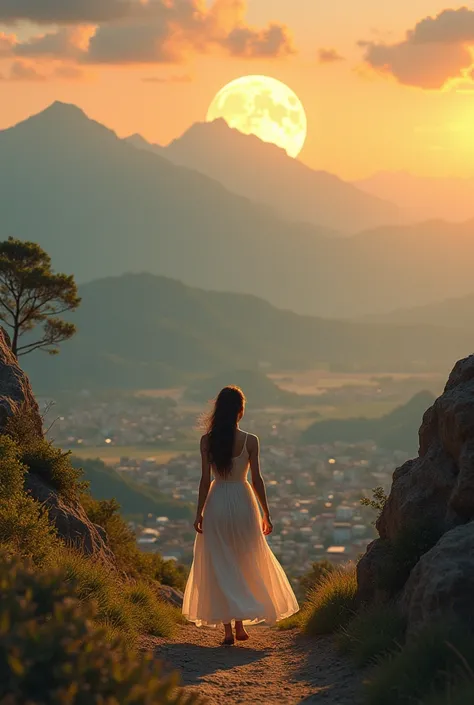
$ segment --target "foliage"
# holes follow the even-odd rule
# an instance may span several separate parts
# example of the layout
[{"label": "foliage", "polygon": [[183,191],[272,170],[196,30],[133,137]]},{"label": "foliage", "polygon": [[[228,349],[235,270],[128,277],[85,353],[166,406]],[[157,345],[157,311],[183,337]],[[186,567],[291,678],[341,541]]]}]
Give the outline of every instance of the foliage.
[{"label": "foliage", "polygon": [[356,607],[357,580],[355,566],[351,564],[342,568],[337,568],[328,574],[309,595],[302,617],[303,626],[306,633],[312,636],[332,633],[347,624],[354,615]]},{"label": "foliage", "polygon": [[[437,696],[437,702],[450,703],[449,692],[454,692],[464,686],[466,679],[471,676],[474,665],[474,637],[464,624],[439,621],[426,627],[415,637],[409,640],[403,649],[382,660],[370,674],[366,683],[366,705],[407,705],[421,701],[427,705],[432,697]],[[471,700],[465,700],[466,705]]]},{"label": "foliage", "polygon": [[423,699],[418,705],[469,705],[474,702],[474,675],[471,671],[467,677],[459,679],[455,682],[448,685],[444,691]]},{"label": "foliage", "polygon": [[300,610],[299,612],[277,623],[277,629],[281,631],[287,631],[299,628],[302,626],[303,618],[303,612]]},{"label": "foliage", "polygon": [[38,475],[46,483],[64,496],[70,499],[76,498],[81,490],[85,490],[85,484],[81,483],[82,471],[73,467],[70,459],[71,455],[53,446],[52,442],[38,435],[31,413],[22,411],[9,419],[6,426],[6,432],[17,444],[20,459],[28,471]]},{"label": "foliage", "polygon": [[315,589],[328,574],[334,571],[335,565],[326,560],[315,562],[314,561],[310,572],[304,575],[298,580],[305,597],[307,597],[309,593]]},{"label": "foliage", "polygon": [[399,648],[404,640],[406,623],[399,610],[395,604],[376,604],[362,610],[350,621],[348,625],[342,628],[337,638],[338,647],[342,653],[350,654],[357,667],[363,667],[378,658]]},{"label": "foliage", "polygon": [[59,556],[58,564],[62,567],[65,581],[75,585],[78,597],[83,600],[93,599],[97,605],[96,618],[103,624],[126,635],[132,642],[143,633],[153,636],[169,637],[172,633],[177,620],[174,608],[161,601],[152,586],[144,581],[129,580],[117,571],[91,558],[69,550],[65,550]]},{"label": "foliage", "polygon": [[2,556],[0,560],[0,580],[2,599],[0,606],[0,701],[9,705],[45,705],[139,705],[184,705],[198,702],[197,698],[184,696],[177,688],[176,676],[163,676],[159,665],[151,654],[137,654],[119,634],[112,635],[106,629],[95,626],[96,610],[91,602],[80,602],[75,595],[74,585],[65,583],[62,571],[38,572],[16,560],[12,561]]},{"label": "foliage", "polygon": [[18,447],[14,441],[3,434],[0,438],[0,544],[7,545],[10,551],[20,556],[30,558],[36,563],[41,564],[58,548],[59,542],[45,512],[35,500],[26,494],[24,490],[24,476],[26,469],[20,461]]},{"label": "foliage", "polygon": [[[63,312],[76,310],[81,302],[73,276],[55,273],[51,267],[51,257],[38,245],[31,242],[10,238],[0,244],[0,319],[12,330],[12,349],[15,355],[24,355],[41,348],[50,354],[59,353],[58,345],[72,337],[76,331],[75,326],[59,317]],[[37,326],[43,327],[39,337],[30,335]],[[29,334],[26,340],[21,340],[25,334]]]},{"label": "foliage", "polygon": [[107,534],[110,546],[116,557],[118,568],[133,578],[142,578],[146,580],[155,581],[180,589],[184,589],[187,576],[186,569],[182,566],[176,565],[175,561],[164,561],[159,554],[143,553],[138,547],[135,535],[127,525],[119,513],[120,507],[115,500],[105,500],[99,501],[95,500],[88,494],[84,494],[81,499],[88,516],[92,522],[104,528]]},{"label": "foliage", "polygon": [[364,497],[360,501],[362,506],[369,507],[373,509],[377,512],[377,517],[373,523],[374,525],[379,517],[380,517],[388,498],[383,487],[379,486],[372,490],[372,499]]},{"label": "foliage", "polygon": [[402,527],[394,540],[387,544],[389,549],[387,557],[380,569],[377,578],[377,587],[393,596],[403,588],[411,572],[422,556],[436,544],[442,535],[442,528],[437,522],[421,519],[416,522]]}]

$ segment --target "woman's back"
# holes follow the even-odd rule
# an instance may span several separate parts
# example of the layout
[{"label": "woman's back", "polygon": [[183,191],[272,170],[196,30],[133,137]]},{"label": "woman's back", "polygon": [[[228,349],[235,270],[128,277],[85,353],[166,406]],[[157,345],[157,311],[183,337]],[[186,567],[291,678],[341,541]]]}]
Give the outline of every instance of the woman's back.
[{"label": "woman's back", "polygon": [[[231,470],[224,475],[217,470],[214,466],[212,467],[214,478],[216,482],[245,482],[247,479],[250,461],[248,446],[249,434],[239,430],[239,436],[236,440],[234,454],[232,458],[232,463]],[[242,448],[238,453],[239,446]]]}]

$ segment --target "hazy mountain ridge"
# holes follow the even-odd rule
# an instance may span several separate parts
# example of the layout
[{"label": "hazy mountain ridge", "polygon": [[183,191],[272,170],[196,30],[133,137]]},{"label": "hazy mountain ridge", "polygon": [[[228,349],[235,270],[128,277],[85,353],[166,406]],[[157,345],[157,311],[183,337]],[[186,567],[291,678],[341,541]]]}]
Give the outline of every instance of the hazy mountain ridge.
[{"label": "hazy mountain ridge", "polygon": [[25,365],[38,389],[46,393],[54,389],[107,388],[126,389],[171,387],[189,383],[195,377],[234,370],[256,370],[264,362],[267,369],[313,369],[320,364],[331,364],[340,369],[368,371],[402,371],[424,369],[444,369],[456,355],[470,349],[474,336],[469,330],[447,335],[445,329],[426,326],[403,326],[360,323],[312,318],[277,309],[266,302],[250,295],[212,292],[189,287],[176,281],[147,274],[131,274],[94,281],[81,287],[82,305],[72,317],[78,328],[78,334],[63,347],[58,357],[38,355],[25,358]]},{"label": "hazy mountain ridge", "polygon": [[316,422],[303,432],[302,438],[303,442],[309,444],[329,443],[339,441],[350,443],[363,441],[374,441],[379,447],[394,450],[402,450],[410,453],[415,452],[418,446],[418,427],[426,410],[434,401],[435,397],[429,392],[425,391],[417,394],[405,404],[395,409],[381,418],[371,419],[367,418],[331,419]]},{"label": "hazy mountain ridge", "polygon": [[425,223],[417,226],[377,228],[349,238],[325,237],[317,227],[280,220],[272,210],[231,193],[212,179],[127,144],[108,129],[88,119],[77,107],[54,104],[49,110],[0,133],[0,187],[1,233],[39,242],[50,254],[56,269],[74,273],[79,282],[130,272],[150,271],[208,289],[252,293],[277,306],[307,314],[349,318],[437,301],[441,297],[464,296],[472,291],[472,262],[474,258],[474,224]]},{"label": "hazy mountain ridge", "polygon": [[446,328],[474,329],[474,293],[465,296],[457,298],[447,299],[423,306],[402,309],[398,309],[383,315],[367,317],[366,319],[371,321],[391,324],[414,325],[429,325],[442,326]]},{"label": "hazy mountain ridge", "polygon": [[248,136],[230,128],[222,118],[211,123],[196,123],[180,137],[165,147],[148,143],[137,134],[128,139],[137,147],[165,157],[175,164],[194,169],[218,181],[231,191],[271,207],[290,220],[307,222],[332,231],[350,234],[369,227],[402,222],[402,215],[398,208],[387,200],[372,196],[328,172],[313,170],[300,161],[288,157],[285,151],[252,135]]}]

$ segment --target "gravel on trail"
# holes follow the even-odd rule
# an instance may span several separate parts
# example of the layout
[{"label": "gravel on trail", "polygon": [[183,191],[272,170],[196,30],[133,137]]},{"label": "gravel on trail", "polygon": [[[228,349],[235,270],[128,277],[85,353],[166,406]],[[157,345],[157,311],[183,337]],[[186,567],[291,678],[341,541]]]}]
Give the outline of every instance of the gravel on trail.
[{"label": "gravel on trail", "polygon": [[210,705],[295,705],[299,703],[334,705],[359,705],[361,674],[353,668],[349,662],[336,653],[331,636],[309,639],[296,630],[282,631],[259,625],[248,629],[252,639],[246,642],[238,642],[232,647],[220,646],[223,630],[198,629],[193,624],[180,627],[176,640],[154,639],[153,643],[157,656],[165,663],[165,667],[177,669],[187,692],[195,691],[206,698]]}]

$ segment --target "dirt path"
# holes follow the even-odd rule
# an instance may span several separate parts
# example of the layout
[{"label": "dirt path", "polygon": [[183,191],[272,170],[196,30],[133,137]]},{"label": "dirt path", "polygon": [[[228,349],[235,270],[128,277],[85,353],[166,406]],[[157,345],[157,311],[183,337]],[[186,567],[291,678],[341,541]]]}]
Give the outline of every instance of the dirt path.
[{"label": "dirt path", "polygon": [[289,705],[319,703],[330,705],[357,705],[361,677],[347,662],[339,657],[334,649],[330,638],[308,639],[293,631],[283,632],[263,626],[251,628],[251,640],[229,648],[219,646],[220,633],[191,626],[183,626],[175,641],[155,640],[157,653],[166,664],[179,670],[187,691],[194,690],[207,697],[211,705]]}]

